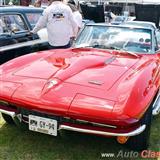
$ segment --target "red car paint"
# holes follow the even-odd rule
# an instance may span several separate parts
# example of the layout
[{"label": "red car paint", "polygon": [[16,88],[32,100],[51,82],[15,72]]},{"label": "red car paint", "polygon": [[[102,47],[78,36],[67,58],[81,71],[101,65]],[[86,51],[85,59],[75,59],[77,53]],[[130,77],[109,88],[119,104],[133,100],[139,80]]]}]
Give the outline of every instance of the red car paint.
[{"label": "red car paint", "polygon": [[[104,124],[114,125],[118,127],[128,129],[132,126],[138,125],[140,119],[149,106],[160,86],[160,57],[158,54],[135,56],[128,55],[123,53],[117,53],[118,51],[111,52],[98,49],[85,49],[81,49],[53,50],[35,53],[21,57],[20,57],[0,66],[0,100],[15,104],[16,106],[20,106],[28,110],[33,110],[51,115],[55,115],[63,117],[69,117],[73,119],[77,119]],[[55,78],[59,83],[48,89],[49,82]]]}]

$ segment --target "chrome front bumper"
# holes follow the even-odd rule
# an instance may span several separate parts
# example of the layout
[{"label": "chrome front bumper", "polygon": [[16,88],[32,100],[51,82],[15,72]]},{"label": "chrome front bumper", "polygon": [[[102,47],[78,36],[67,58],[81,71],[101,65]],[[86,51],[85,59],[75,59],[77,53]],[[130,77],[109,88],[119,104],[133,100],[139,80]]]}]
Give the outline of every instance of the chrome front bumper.
[{"label": "chrome front bumper", "polygon": [[157,116],[160,112],[160,91],[159,91],[155,100],[152,107],[153,107],[152,114],[153,116]]},{"label": "chrome front bumper", "polygon": [[138,128],[135,130],[130,132],[124,133],[118,133],[108,132],[93,130],[87,129],[83,129],[69,126],[65,125],[60,125],[59,130],[66,130],[78,132],[85,133],[100,135],[107,136],[126,136],[130,137],[131,136],[135,136],[141,133],[145,130],[146,126],[147,125],[143,125]]},{"label": "chrome front bumper", "polygon": [[16,113],[12,111],[8,111],[3,109],[0,109],[0,112],[10,116],[13,118],[16,116]]},{"label": "chrome front bumper", "polygon": [[[131,136],[135,136],[141,133],[145,130],[146,126],[147,125],[143,125],[136,129],[132,131],[125,133],[120,133],[108,132],[95,130],[87,129],[78,128],[67,125],[62,125],[64,124],[60,125],[58,130],[66,130],[78,132],[85,133],[100,135],[107,136],[126,136],[130,137]],[[0,109],[0,112],[6,114],[10,116],[14,119],[16,117],[16,113],[12,111],[7,111],[3,109]]]}]

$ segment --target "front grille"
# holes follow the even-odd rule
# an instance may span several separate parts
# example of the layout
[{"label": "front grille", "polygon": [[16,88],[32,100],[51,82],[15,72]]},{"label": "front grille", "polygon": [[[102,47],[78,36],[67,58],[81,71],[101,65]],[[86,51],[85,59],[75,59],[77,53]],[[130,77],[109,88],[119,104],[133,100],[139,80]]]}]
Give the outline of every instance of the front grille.
[{"label": "front grille", "polygon": [[41,117],[53,119],[58,121],[59,124],[66,123],[81,125],[96,127],[95,126],[102,128],[117,128],[116,126],[106,125],[95,123],[90,122],[77,119],[72,119],[68,117],[63,117],[52,115],[47,114],[39,112],[29,110],[23,109],[25,108],[20,108],[20,112],[22,115],[22,120],[27,123],[28,123],[28,116],[31,115],[39,116]]},{"label": "front grille", "polygon": [[25,122],[27,120],[28,122],[28,119],[29,115],[33,115],[41,117],[53,119],[59,121],[57,122],[61,122],[62,121],[62,117],[57,116],[53,115],[51,115],[39,112],[30,110],[27,110],[23,108],[20,108],[19,111],[22,115],[22,119],[24,116]]},{"label": "front grille", "polygon": [[43,113],[30,110],[27,110],[23,108],[24,109],[20,108],[19,110],[21,114],[26,116],[33,115],[42,117],[54,119],[58,121],[60,120],[60,117],[59,116],[51,115]]}]

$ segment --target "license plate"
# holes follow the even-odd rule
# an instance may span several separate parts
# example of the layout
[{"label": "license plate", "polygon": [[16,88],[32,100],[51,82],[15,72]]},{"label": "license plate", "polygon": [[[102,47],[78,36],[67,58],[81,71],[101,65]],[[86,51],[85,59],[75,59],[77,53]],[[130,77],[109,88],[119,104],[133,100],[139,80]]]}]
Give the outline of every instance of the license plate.
[{"label": "license plate", "polygon": [[56,136],[57,136],[57,121],[49,118],[45,118],[37,116],[31,115],[29,115],[29,130],[32,130],[33,131],[42,133],[51,135]]}]

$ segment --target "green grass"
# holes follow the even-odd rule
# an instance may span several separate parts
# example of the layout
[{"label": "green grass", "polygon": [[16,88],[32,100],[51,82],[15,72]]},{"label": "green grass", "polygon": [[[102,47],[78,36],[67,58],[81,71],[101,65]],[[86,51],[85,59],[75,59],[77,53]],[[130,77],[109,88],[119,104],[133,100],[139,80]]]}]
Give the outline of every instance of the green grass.
[{"label": "green grass", "polygon": [[[117,143],[115,139],[111,138],[107,138],[90,135],[70,132],[62,132],[61,136],[55,137],[50,136],[29,131],[23,131],[19,130],[16,126],[6,124],[1,116],[0,121],[0,160],[102,160],[123,159],[121,158],[102,158],[100,153],[113,153],[117,154],[121,150],[128,152],[127,148]],[[151,142],[149,150],[156,151],[160,151],[160,116],[155,118],[154,118],[152,127],[151,138]],[[139,160],[143,158],[122,158],[127,160],[130,159],[137,159]]]}]

